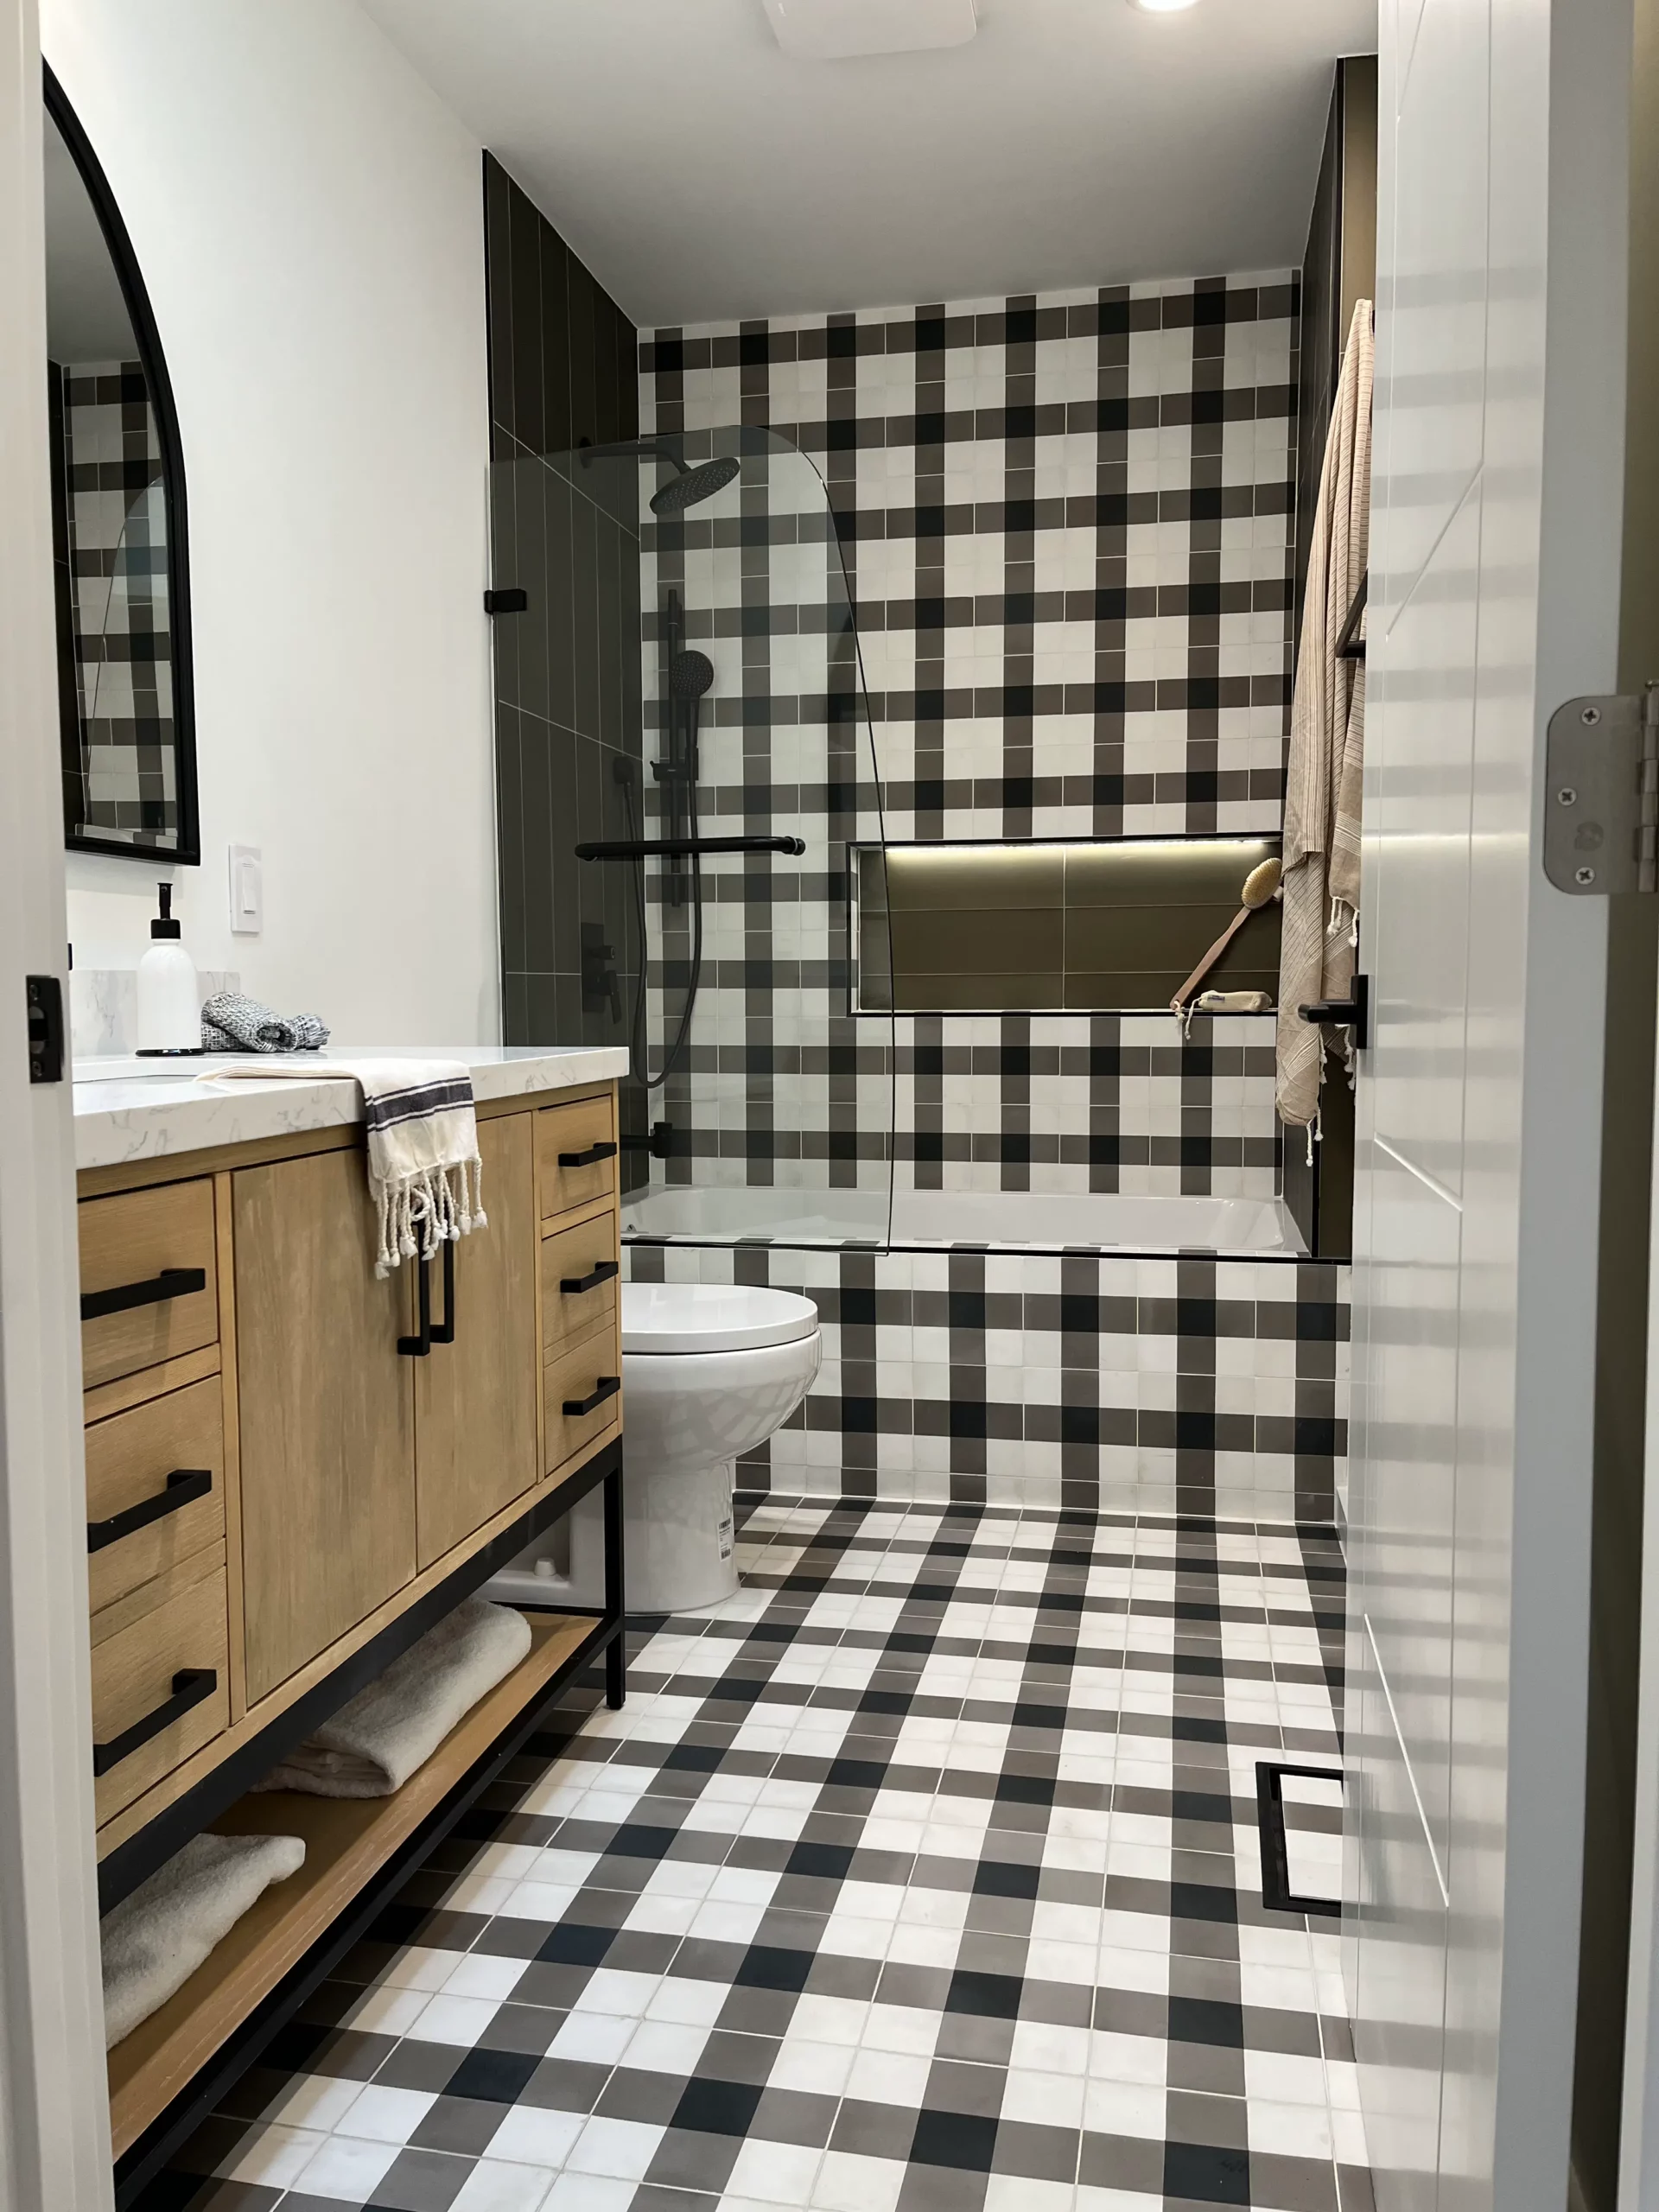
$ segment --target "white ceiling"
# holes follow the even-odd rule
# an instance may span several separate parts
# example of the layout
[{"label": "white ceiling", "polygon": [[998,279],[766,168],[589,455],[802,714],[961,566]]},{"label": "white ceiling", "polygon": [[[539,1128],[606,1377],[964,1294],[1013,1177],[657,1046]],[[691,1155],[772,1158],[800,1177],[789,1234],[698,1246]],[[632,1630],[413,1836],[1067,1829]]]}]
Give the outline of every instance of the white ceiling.
[{"label": "white ceiling", "polygon": [[978,37],[948,51],[833,61],[791,60],[777,47],[760,0],[364,0],[369,12],[530,193],[625,310],[641,326],[964,298],[1147,277],[1286,267],[1301,258],[1335,56],[1375,49],[1375,0],[1205,0],[1182,15],[1145,15],[1119,0],[980,0]]}]

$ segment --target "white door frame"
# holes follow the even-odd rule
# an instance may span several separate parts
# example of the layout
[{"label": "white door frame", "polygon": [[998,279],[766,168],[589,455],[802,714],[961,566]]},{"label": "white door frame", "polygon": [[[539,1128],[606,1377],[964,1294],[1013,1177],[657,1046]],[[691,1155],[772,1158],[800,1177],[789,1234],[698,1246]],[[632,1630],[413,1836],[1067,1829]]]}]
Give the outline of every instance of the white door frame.
[{"label": "white door frame", "polygon": [[0,0],[0,2206],[6,2212],[98,2212],[113,2202],[96,1924],[84,1475],[80,1430],[73,1126],[70,1087],[29,1084],[24,988],[26,974],[66,975],[65,893],[51,575],[41,162],[41,72],[35,0]]}]

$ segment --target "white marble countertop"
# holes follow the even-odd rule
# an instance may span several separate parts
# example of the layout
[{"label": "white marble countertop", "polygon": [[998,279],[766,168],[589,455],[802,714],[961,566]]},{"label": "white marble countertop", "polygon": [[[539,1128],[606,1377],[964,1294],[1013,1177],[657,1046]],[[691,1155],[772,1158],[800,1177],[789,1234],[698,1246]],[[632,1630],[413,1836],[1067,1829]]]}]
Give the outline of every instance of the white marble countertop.
[{"label": "white marble countertop", "polygon": [[[627,1071],[628,1054],[622,1046],[557,1049],[474,1046],[421,1047],[331,1046],[317,1054],[223,1056],[168,1062],[132,1058],[82,1059],[73,1063],[73,1104],[78,1168],[111,1166],[358,1122],[361,1118],[359,1090],[352,1081],[309,1072],[334,1060],[348,1064],[354,1058],[455,1060],[469,1068],[476,1096],[481,1103],[618,1078]],[[305,1075],[225,1077],[221,1071],[230,1068],[303,1068]]]}]

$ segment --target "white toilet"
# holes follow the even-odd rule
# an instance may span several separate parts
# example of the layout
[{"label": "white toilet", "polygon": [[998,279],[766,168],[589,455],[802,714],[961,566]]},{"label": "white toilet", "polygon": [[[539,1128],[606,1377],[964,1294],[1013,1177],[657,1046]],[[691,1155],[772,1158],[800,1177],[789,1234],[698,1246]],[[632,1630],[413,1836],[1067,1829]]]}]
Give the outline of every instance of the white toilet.
[{"label": "white toilet", "polygon": [[[712,1605],[737,1590],[733,1507],[734,1460],[776,1432],[804,1398],[823,1363],[817,1308],[804,1296],[741,1285],[628,1283],[621,1285],[626,1603],[630,1613],[681,1611]],[[522,1603],[597,1603],[603,1575],[599,1500],[596,1494],[575,1509],[569,1521],[571,1552],[568,1582],[534,1559],[544,1539],[490,1584],[488,1594]]]}]

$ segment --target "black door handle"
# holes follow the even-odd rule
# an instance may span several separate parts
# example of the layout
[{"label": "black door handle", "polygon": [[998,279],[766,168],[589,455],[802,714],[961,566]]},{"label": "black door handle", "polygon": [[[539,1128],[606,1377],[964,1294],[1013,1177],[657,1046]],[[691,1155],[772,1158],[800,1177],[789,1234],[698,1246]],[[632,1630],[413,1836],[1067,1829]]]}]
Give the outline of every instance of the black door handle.
[{"label": "black door handle", "polygon": [[620,1264],[609,1260],[598,1262],[590,1272],[582,1278],[562,1278],[559,1287],[562,1293],[567,1294],[582,1294],[620,1275]]},{"label": "black door handle", "polygon": [[1365,1049],[1369,1043],[1369,977],[1362,972],[1352,976],[1351,999],[1344,1001],[1324,1001],[1304,1005],[1298,1009],[1301,1020],[1316,1024],[1330,1023],[1352,1027],[1356,1048]]},{"label": "black door handle", "polygon": [[563,1401],[562,1411],[567,1416],[582,1416],[590,1413],[601,1404],[620,1391],[620,1378],[614,1376],[602,1376],[598,1379],[593,1391],[584,1399]]},{"label": "black door handle", "polygon": [[561,1168],[582,1168],[614,1157],[619,1150],[616,1143],[601,1140],[581,1153],[560,1153],[557,1156]]},{"label": "black door handle", "polygon": [[79,1301],[82,1322],[201,1292],[207,1287],[205,1268],[165,1268],[154,1278],[105,1290],[82,1293]]},{"label": "black door handle", "polygon": [[92,1554],[182,1508],[211,1491],[213,1481],[210,1469],[175,1469],[168,1474],[163,1490],[107,1519],[87,1523],[87,1549]]},{"label": "black door handle", "polygon": [[400,1354],[414,1357],[424,1357],[429,1355],[434,1333],[431,1319],[431,1304],[429,1262],[423,1256],[417,1260],[416,1282],[418,1332],[415,1336],[400,1336],[397,1340],[397,1350]]},{"label": "black door handle", "polygon": [[449,1344],[455,1342],[456,1310],[455,1278],[455,1239],[446,1238],[442,1248],[444,1320],[442,1324],[434,1323],[430,1325],[429,1341],[436,1344]]},{"label": "black door handle", "polygon": [[214,1669],[184,1669],[173,1675],[171,1697],[110,1741],[92,1745],[94,1777],[101,1777],[211,1695],[217,1687],[218,1676]]}]

